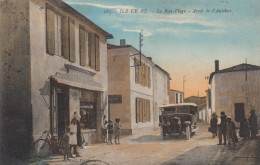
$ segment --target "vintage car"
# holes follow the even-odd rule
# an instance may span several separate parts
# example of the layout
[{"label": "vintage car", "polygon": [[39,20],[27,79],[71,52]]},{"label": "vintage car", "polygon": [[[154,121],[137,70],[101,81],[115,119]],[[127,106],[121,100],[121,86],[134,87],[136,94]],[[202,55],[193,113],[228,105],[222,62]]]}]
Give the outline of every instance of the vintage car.
[{"label": "vintage car", "polygon": [[165,136],[168,135],[178,135],[185,134],[187,139],[190,139],[191,135],[198,131],[197,120],[197,104],[191,103],[182,103],[178,104],[169,104],[158,107],[160,108],[160,114],[159,118],[160,124],[159,122],[160,129],[161,139],[165,140]]}]

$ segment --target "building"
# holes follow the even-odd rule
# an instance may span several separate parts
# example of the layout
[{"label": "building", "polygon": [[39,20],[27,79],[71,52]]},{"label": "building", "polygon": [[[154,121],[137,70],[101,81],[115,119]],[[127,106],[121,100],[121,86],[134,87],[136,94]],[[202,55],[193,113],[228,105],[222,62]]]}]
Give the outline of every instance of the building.
[{"label": "building", "polygon": [[113,36],[105,31],[62,1],[58,0],[9,0],[1,3],[1,37],[1,57],[0,81],[1,125],[1,139],[2,145],[1,152],[17,157],[21,157],[27,155],[33,141],[37,140],[42,134],[44,130],[50,130],[52,137],[59,139],[62,135],[65,129],[70,123],[73,113],[76,112],[88,119],[86,124],[84,122],[86,139],[91,136],[96,140],[101,140],[101,126],[103,115],[107,113],[107,89],[108,85],[107,68],[107,45],[106,40]]},{"label": "building", "polygon": [[212,72],[210,76],[209,83],[211,86],[211,104],[212,112],[216,112],[219,115],[221,111],[224,111],[227,115],[232,117],[237,123],[244,118],[248,118],[250,115],[250,110],[252,109],[256,110],[256,113],[258,117],[258,124],[260,124],[260,66],[253,65],[244,63],[225,69],[219,70],[219,62],[217,59],[215,62],[215,72]]},{"label": "building", "polygon": [[169,102],[170,104],[174,104],[183,103],[184,98],[183,97],[183,92],[176,90],[170,89],[169,92]]},{"label": "building", "polygon": [[184,102],[187,103],[196,103],[197,105],[198,115],[198,119],[205,121],[207,121],[208,115],[206,109],[206,97],[192,96],[189,97],[184,99]]},{"label": "building", "polygon": [[159,127],[159,108],[160,106],[165,104],[169,104],[169,86],[171,78],[170,77],[169,73],[163,69],[159,66],[155,64],[154,68],[153,69],[153,93],[154,99],[153,104],[153,119],[154,129],[158,129]]},{"label": "building", "polygon": [[[109,118],[113,120],[118,117],[121,119],[121,134],[134,134],[137,132],[149,129],[153,129],[155,122],[158,123],[159,114],[157,111],[159,105],[162,104],[167,103],[168,95],[167,93],[169,76],[168,73],[153,63],[151,58],[147,57],[142,54],[141,59],[140,58],[139,51],[130,45],[125,45],[125,41],[121,42],[120,46],[112,45],[108,45],[108,81],[109,86],[108,90],[109,98]],[[156,104],[156,109],[153,108],[154,104]],[[155,83],[157,85],[154,87]],[[160,99],[155,100],[160,97]],[[153,81],[156,79],[156,82]]]},{"label": "building", "polygon": [[212,90],[208,89],[204,92],[206,92],[206,111],[207,115],[206,118],[207,116],[206,120],[209,124],[211,119],[212,114],[211,101],[211,91]]}]

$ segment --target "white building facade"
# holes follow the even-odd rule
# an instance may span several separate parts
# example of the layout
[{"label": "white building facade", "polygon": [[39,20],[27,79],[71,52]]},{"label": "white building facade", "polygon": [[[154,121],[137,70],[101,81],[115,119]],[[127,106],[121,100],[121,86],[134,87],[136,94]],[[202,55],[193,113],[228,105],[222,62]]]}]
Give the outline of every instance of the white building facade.
[{"label": "white building facade", "polygon": [[158,119],[159,117],[158,106],[164,104],[168,104],[168,95],[169,77],[168,73],[152,62],[151,58],[142,55],[140,60],[139,51],[130,45],[122,45],[120,46],[110,45],[108,49],[108,80],[109,84],[108,88],[109,100],[109,118],[113,120],[118,117],[122,120],[120,120],[122,126],[121,131],[122,134],[134,134],[141,131],[152,130],[158,127]]},{"label": "white building facade", "polygon": [[234,121],[238,122],[244,118],[248,118],[250,115],[250,110],[255,109],[258,117],[258,124],[260,124],[260,66],[253,65],[247,64],[242,64],[231,67],[223,70],[219,70],[218,61],[216,61],[216,70],[211,74],[209,82],[211,86],[211,104],[212,112],[216,112],[219,115],[221,111],[224,111],[227,115],[231,116]]}]

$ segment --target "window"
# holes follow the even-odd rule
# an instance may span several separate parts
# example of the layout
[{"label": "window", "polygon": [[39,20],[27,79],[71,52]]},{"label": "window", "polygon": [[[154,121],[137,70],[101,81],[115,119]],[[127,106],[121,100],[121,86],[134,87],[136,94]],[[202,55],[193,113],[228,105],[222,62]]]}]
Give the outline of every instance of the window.
[{"label": "window", "polygon": [[143,122],[150,122],[150,100],[148,100],[140,98],[136,98],[136,123]]},{"label": "window", "polygon": [[90,60],[89,58],[90,63],[89,66],[94,69],[98,71],[100,70],[100,59],[99,42],[99,36],[97,34],[93,34],[93,33],[89,35],[89,41],[88,39],[89,45],[89,47],[90,51],[89,49],[90,54],[89,56]]},{"label": "window", "polygon": [[80,26],[79,34],[79,38],[80,54],[80,65],[85,66],[89,66],[90,62],[89,59],[90,61],[89,55],[90,55],[89,51],[88,32],[83,29],[85,28],[81,27]]},{"label": "window", "polygon": [[73,62],[75,62],[75,24],[73,20],[71,19],[69,19],[69,54],[70,52],[69,56],[69,60]]},{"label": "window", "polygon": [[53,11],[49,9],[47,9],[47,19],[46,23],[47,23],[46,27],[46,31],[47,37],[46,35],[47,43],[47,53],[54,55],[61,55],[61,16]]},{"label": "window", "polygon": [[46,37],[47,53],[54,55],[58,55],[62,56],[67,59],[68,59],[73,62],[75,62],[75,21],[65,16],[62,16],[53,11],[55,9],[52,9],[52,10],[48,8],[46,12],[47,13],[46,20]]},{"label": "window", "polygon": [[183,97],[182,99],[182,94],[180,94],[180,103],[182,103]]},{"label": "window", "polygon": [[[135,78],[136,78],[135,80],[137,84],[142,84],[140,85],[148,87],[150,88],[151,87],[150,72],[150,67],[145,64],[141,62],[141,65],[135,67],[135,75],[136,73]],[[137,64],[140,64],[140,60],[139,60],[136,58],[134,59]]]},{"label": "window", "polygon": [[176,93],[176,103],[178,103],[178,93]]}]

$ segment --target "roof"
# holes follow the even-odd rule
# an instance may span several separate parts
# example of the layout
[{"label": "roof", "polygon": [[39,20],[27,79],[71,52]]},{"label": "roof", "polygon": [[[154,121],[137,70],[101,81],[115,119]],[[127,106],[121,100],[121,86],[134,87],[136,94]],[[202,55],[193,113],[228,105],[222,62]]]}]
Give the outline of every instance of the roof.
[{"label": "roof", "polygon": [[178,104],[166,104],[159,107],[160,108],[170,107],[183,106],[197,106],[197,104],[193,103],[180,103]]},{"label": "roof", "polygon": [[87,23],[89,26],[97,31],[98,31],[106,37],[107,39],[112,38],[113,38],[113,35],[107,32],[103,29],[94,23],[83,15],[74,9],[66,3],[61,0],[50,0],[48,1],[55,4],[63,10],[67,12],[69,12],[76,16],[77,18],[83,22]]},{"label": "roof", "polygon": [[[131,48],[135,50],[137,52],[141,52],[135,48],[135,47],[131,45],[127,45],[121,46],[119,45],[107,44],[107,49],[112,49],[127,48]],[[141,55],[143,56],[149,61],[153,64],[155,63],[151,60],[152,59],[148,57],[143,54]]]},{"label": "roof", "polygon": [[220,70],[216,72],[212,72],[210,75],[209,84],[211,84],[212,79],[215,74],[224,73],[232,72],[245,71],[260,70],[260,66],[254,65],[243,63],[232,67]]},{"label": "roof", "polygon": [[169,90],[172,91],[176,91],[174,92],[184,93],[182,92],[177,90],[171,89]]},{"label": "roof", "polygon": [[155,68],[156,67],[166,74],[167,74],[167,75],[171,81],[171,79],[170,74],[165,70],[160,67],[159,65],[155,64]]}]

